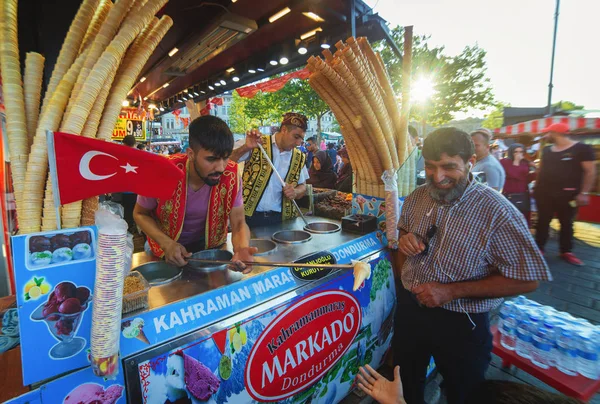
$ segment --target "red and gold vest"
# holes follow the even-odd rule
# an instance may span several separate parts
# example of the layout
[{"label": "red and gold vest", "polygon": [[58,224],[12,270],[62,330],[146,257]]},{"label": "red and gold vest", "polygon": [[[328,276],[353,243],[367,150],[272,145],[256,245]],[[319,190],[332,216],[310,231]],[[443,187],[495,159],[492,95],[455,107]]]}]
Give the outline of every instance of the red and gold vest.
[{"label": "red and gold vest", "polygon": [[[266,189],[272,174],[273,170],[264,157],[259,148],[255,148],[252,152],[249,160],[245,162],[243,176],[243,197],[244,201],[245,215],[249,217],[253,215]],[[301,172],[306,162],[306,155],[296,148],[293,148],[290,166],[285,178],[285,182],[296,187],[300,178]],[[297,217],[297,212],[292,201],[284,196],[282,196],[282,220],[287,220]],[[272,141],[272,136],[262,136],[263,147],[271,162],[273,158]]]},{"label": "red and gold vest", "polygon": [[[229,216],[239,190],[239,184],[237,164],[230,160],[218,184],[212,187],[208,206],[205,231],[205,248],[207,249],[219,247],[226,242]],[[186,173],[185,180],[180,181],[171,199],[164,200],[159,199],[154,215],[161,231],[177,242],[181,234],[185,217],[187,196],[189,169],[188,155],[182,154],[167,157],[179,168]],[[164,252],[154,240],[148,238],[149,245],[154,255],[161,258],[164,256]]]}]

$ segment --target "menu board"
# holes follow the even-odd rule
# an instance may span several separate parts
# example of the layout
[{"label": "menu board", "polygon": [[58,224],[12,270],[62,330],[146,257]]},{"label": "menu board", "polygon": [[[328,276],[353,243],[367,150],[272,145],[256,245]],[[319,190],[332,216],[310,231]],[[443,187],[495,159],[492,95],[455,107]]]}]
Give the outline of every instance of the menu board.
[{"label": "menu board", "polygon": [[135,137],[136,141],[146,141],[146,128],[145,126],[146,122],[145,117],[141,116],[136,108],[123,108],[116,123],[111,139],[113,140],[122,141],[125,136],[132,135]]},{"label": "menu board", "polygon": [[16,296],[18,308],[23,380],[25,385],[41,381],[72,370],[89,366],[89,352],[93,296],[96,266],[96,253],[95,249],[96,229],[91,226],[74,229],[69,229],[15,236],[11,240],[16,282]]}]

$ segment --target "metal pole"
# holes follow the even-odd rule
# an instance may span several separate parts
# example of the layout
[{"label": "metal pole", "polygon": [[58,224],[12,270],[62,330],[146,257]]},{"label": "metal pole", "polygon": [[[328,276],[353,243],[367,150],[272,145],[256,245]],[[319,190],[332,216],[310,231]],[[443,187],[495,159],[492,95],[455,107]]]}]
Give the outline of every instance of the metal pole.
[{"label": "metal pole", "polygon": [[556,0],[556,7],[554,19],[555,19],[554,23],[554,27],[553,40],[551,62],[550,81],[548,87],[548,89],[547,116],[551,115],[552,111],[552,102],[553,80],[554,66],[556,46],[556,42],[558,23],[559,12],[560,4],[560,0]]},{"label": "metal pole", "polygon": [[350,0],[350,27],[351,35],[352,37],[356,37],[356,4],[355,0]]}]

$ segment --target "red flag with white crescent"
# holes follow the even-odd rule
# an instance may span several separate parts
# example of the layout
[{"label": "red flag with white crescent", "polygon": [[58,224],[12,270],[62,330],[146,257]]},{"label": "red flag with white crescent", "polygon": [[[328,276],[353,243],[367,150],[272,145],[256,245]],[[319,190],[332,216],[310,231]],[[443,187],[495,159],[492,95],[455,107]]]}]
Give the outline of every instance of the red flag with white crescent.
[{"label": "red flag with white crescent", "polygon": [[101,140],[57,132],[48,133],[48,144],[51,174],[58,189],[58,194],[62,205],[106,193],[125,192],[132,192],[143,196],[155,198],[171,198],[180,180],[184,179],[184,172],[177,167],[167,158],[134,148]]}]

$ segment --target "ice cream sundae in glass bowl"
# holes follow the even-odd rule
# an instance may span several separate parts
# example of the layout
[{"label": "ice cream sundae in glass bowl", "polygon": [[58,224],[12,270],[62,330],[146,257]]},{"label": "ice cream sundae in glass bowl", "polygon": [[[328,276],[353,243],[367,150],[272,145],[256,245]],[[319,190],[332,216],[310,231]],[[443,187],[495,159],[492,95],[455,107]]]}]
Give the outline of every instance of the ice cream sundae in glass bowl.
[{"label": "ice cream sundae in glass bowl", "polygon": [[86,345],[86,339],[76,336],[84,311],[88,308],[92,300],[90,289],[84,286],[76,287],[72,282],[60,282],[49,296],[47,301],[39,306],[30,316],[33,321],[44,321],[54,338],[60,342],[52,347],[49,353],[52,358],[59,359],[67,358],[75,355],[81,351]]}]

